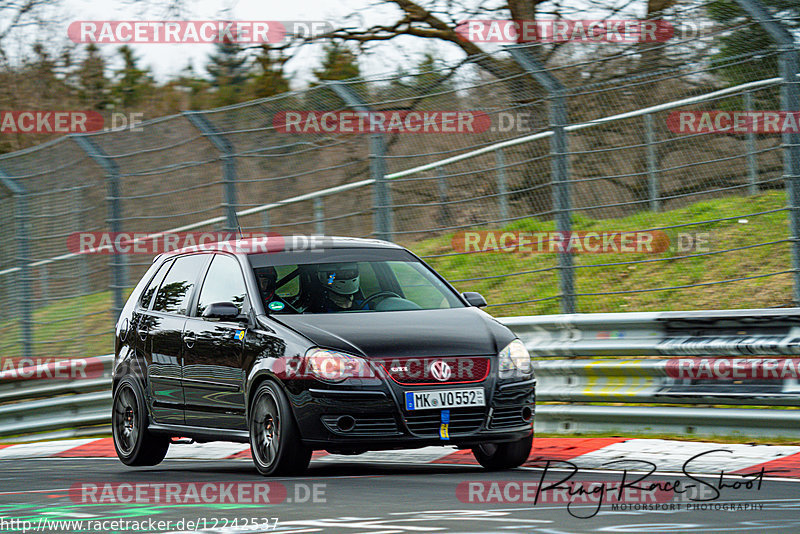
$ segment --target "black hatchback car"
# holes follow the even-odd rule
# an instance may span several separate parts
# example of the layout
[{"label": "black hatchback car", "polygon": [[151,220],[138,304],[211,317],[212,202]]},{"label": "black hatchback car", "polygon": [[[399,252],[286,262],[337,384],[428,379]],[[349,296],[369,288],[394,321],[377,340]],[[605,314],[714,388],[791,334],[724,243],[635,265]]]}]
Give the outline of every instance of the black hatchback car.
[{"label": "black hatchback car", "polygon": [[535,381],[528,352],[511,331],[477,307],[487,305],[479,293],[459,293],[419,258],[400,246],[376,240],[325,237],[312,247],[282,238],[279,248],[258,246],[251,240],[231,241],[158,256],[126,302],[116,328],[112,425],[116,453],[126,465],[155,465],[164,458],[173,439],[249,442],[257,470],[264,475],[299,473],[307,467],[314,449],[349,455],[374,450],[446,445],[471,449],[481,465],[492,470],[517,467],[526,460],[532,446]]}]

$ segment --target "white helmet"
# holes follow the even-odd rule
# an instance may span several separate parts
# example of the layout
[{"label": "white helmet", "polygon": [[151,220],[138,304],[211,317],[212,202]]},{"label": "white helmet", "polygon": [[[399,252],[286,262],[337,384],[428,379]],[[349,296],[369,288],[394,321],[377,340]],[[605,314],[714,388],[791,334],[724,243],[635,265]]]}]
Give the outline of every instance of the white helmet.
[{"label": "white helmet", "polygon": [[316,266],[318,279],[322,286],[339,295],[353,295],[359,290],[360,280],[358,267],[356,263],[335,263],[333,264],[321,264]]}]

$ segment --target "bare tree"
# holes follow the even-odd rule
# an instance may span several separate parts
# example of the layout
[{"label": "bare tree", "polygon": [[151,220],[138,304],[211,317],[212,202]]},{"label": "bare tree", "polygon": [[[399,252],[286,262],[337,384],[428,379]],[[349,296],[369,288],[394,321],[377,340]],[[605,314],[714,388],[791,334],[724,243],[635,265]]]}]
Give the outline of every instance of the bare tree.
[{"label": "bare tree", "polygon": [[6,51],[8,38],[16,31],[25,27],[38,26],[48,22],[46,19],[46,13],[49,7],[53,6],[52,0],[0,0],[0,21],[4,21],[0,24],[0,57],[3,61],[7,60]]}]

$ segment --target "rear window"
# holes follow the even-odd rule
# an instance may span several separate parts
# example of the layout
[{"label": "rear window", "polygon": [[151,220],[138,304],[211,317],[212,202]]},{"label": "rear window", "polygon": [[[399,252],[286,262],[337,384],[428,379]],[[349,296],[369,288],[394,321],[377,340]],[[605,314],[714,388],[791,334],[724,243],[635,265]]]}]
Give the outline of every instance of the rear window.
[{"label": "rear window", "polygon": [[139,303],[142,308],[149,309],[151,302],[156,291],[160,285],[165,275],[173,261],[169,260],[163,263],[151,280],[148,286],[142,293]]},{"label": "rear window", "polygon": [[197,255],[183,256],[176,259],[173,263],[162,283],[155,298],[153,310],[168,313],[174,313],[186,316],[190,299],[201,270],[208,258],[208,255],[198,254]]}]

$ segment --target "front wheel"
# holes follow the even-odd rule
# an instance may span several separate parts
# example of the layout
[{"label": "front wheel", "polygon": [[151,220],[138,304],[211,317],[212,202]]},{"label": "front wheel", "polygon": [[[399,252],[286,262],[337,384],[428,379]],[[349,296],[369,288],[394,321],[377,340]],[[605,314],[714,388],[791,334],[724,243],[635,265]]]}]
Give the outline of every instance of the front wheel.
[{"label": "front wheel", "polygon": [[166,456],[170,442],[168,437],[153,435],[147,431],[147,414],[143,391],[138,382],[131,377],[125,377],[118,385],[113,399],[112,430],[115,449],[118,457],[125,464],[131,466],[151,466],[159,464]]},{"label": "front wheel", "polygon": [[516,468],[522,465],[528,458],[531,451],[533,439],[533,434],[518,441],[503,443],[492,443],[482,444],[472,449],[473,454],[480,465],[489,470],[500,470]]},{"label": "front wheel", "polygon": [[310,461],[312,451],[303,445],[300,439],[288,400],[279,386],[273,382],[264,381],[254,395],[250,408],[248,421],[252,458],[259,473],[265,476],[300,474],[306,469]]}]

